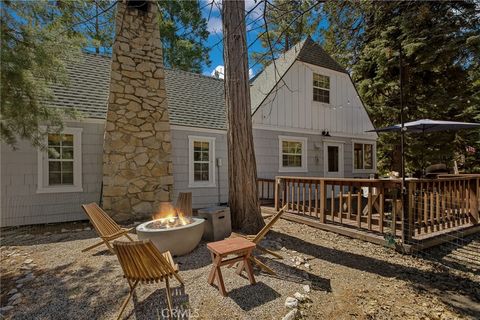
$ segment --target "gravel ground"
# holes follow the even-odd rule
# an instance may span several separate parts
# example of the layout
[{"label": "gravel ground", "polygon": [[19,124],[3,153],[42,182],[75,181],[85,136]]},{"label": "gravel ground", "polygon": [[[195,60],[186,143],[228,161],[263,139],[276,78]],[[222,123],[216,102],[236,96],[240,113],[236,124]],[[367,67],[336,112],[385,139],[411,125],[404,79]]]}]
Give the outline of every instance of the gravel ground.
[{"label": "gravel ground", "polygon": [[[256,271],[257,285],[250,286],[247,278],[236,275],[233,269],[223,268],[225,284],[230,296],[223,298],[216,288],[206,284],[210,265],[210,256],[204,242],[190,255],[176,258],[186,285],[183,289],[174,281],[174,304],[181,313],[180,319],[281,319],[291,310],[285,306],[286,299],[295,295],[303,300],[298,303],[295,319],[478,319],[480,312],[480,235],[474,235],[457,244],[442,246],[416,256],[405,256],[385,248],[291,222],[280,220],[269,234],[264,244],[280,253],[285,259],[260,258],[278,272],[275,277]],[[97,241],[94,231],[85,229],[89,225],[76,223],[54,228],[3,232],[1,242],[1,312],[6,319],[114,319],[128,291],[128,287],[115,256],[102,248],[84,253],[80,250]],[[131,319],[161,319],[166,304],[164,287],[160,285],[141,285],[123,315]]]}]

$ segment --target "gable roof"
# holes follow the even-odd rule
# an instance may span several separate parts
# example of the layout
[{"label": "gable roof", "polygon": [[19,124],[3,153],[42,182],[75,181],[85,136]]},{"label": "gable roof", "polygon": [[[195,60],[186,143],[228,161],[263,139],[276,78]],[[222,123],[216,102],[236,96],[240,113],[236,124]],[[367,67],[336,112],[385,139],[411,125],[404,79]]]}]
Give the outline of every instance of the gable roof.
[{"label": "gable roof", "polygon": [[[179,70],[165,69],[165,84],[168,103],[170,122],[175,125],[226,130],[226,112],[224,96],[224,85],[223,80]],[[72,62],[67,65],[67,71],[69,75],[69,81],[67,85],[53,84],[52,89],[55,97],[49,104],[54,107],[65,108],[74,108],[82,113],[84,117],[98,119],[106,119],[111,67],[111,57],[89,53],[84,53],[79,61]]]},{"label": "gable roof", "polygon": [[348,74],[346,70],[337,63],[319,44],[315,42],[308,36],[306,39],[301,41],[268,65],[265,68],[259,75],[255,77],[250,88],[252,115],[256,111],[294,63],[295,61],[299,61],[326,68],[336,71]]}]

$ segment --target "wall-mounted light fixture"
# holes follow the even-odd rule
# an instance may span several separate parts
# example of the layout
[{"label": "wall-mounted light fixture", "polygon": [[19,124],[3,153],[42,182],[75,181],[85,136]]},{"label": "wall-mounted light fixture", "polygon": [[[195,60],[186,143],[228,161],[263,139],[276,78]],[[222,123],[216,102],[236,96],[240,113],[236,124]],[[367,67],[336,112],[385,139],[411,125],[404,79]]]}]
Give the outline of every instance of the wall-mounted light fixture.
[{"label": "wall-mounted light fixture", "polygon": [[329,137],[331,136],[328,130],[323,130],[322,132],[322,136]]}]

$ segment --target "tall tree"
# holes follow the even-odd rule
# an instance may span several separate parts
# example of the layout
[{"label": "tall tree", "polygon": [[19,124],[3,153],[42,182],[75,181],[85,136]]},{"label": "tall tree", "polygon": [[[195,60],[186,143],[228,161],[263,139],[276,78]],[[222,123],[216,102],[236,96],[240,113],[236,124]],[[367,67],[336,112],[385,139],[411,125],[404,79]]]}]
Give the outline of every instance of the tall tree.
[{"label": "tall tree", "polygon": [[74,59],[80,52],[82,37],[65,27],[65,22],[70,21],[64,11],[53,2],[41,1],[4,1],[0,4],[1,10],[1,87],[0,130],[0,140],[12,146],[16,145],[18,138],[30,140],[35,146],[41,144],[42,134],[39,130],[39,124],[62,129],[64,116],[73,116],[60,109],[50,108],[46,102],[52,96],[47,83],[52,82],[66,82],[65,62]]},{"label": "tall tree", "polygon": [[209,35],[207,28],[207,20],[201,16],[200,1],[168,0],[159,0],[160,14],[160,19],[159,23],[164,56],[164,62],[165,66],[193,72],[201,72],[203,65],[210,66],[209,49],[205,44]]},{"label": "tall tree", "polygon": [[232,226],[250,234],[258,232],[264,225],[257,196],[257,174],[255,157],[253,145],[253,140],[248,69],[248,56],[246,44],[245,5],[244,0],[223,1],[222,10],[224,41],[225,87],[225,93],[228,117],[228,130],[227,134],[229,183],[229,203],[232,213]]},{"label": "tall tree", "polygon": [[[331,11],[338,23],[342,24],[342,18],[350,14],[348,22],[342,25],[349,32],[337,33],[333,29],[326,39],[328,48],[336,55],[345,56],[352,55],[352,75],[376,128],[399,122],[399,52],[401,47],[403,52],[404,94],[406,110],[406,121],[427,118],[466,121],[474,121],[479,112],[480,98],[475,84],[478,79],[480,48],[479,28],[480,24],[479,6],[473,1],[451,2],[356,2],[351,1],[345,11]],[[451,163],[458,154],[465,154],[465,146],[475,146],[480,149],[478,132],[443,132],[421,136],[407,134],[407,172],[418,174],[422,167],[430,163],[441,162]],[[381,134],[379,138],[379,168],[383,170],[399,169],[398,134]],[[356,27],[351,21],[358,21]],[[334,23],[332,29],[338,25]]]},{"label": "tall tree", "polygon": [[322,19],[320,4],[324,1],[314,0],[274,0],[272,1],[265,1],[263,22],[265,31],[261,33],[260,38],[261,45],[266,51],[252,53],[252,59],[266,65],[274,58],[277,58],[279,54],[287,51],[297,43],[308,36],[315,37],[315,33],[318,33],[319,24]]}]

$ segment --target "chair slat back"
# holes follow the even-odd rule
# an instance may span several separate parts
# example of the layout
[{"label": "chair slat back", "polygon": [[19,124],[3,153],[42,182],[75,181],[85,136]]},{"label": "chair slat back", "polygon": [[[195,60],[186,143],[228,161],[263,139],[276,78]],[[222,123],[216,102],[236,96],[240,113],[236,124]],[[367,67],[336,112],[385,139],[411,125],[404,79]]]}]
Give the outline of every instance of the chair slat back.
[{"label": "chair slat back", "polygon": [[172,277],[176,271],[173,266],[173,261],[168,261],[157,249],[150,240],[146,240],[142,241],[126,242],[114,241],[113,246],[126,278],[132,280],[137,280],[145,282],[150,282],[163,280],[164,277]]},{"label": "chair slat back", "polygon": [[262,240],[272,227],[277,221],[281,216],[283,214],[287,207],[287,205],[286,205],[278,211],[271,219],[257,234],[252,241],[253,242],[257,244]]},{"label": "chair slat back", "polygon": [[118,232],[122,230],[122,228],[104,211],[95,203],[89,203],[91,204],[81,205],[98,234],[102,237],[107,237]]},{"label": "chair slat back", "polygon": [[185,215],[191,217],[193,212],[192,207],[192,193],[190,192],[180,192],[176,203],[175,208],[180,211]]}]

